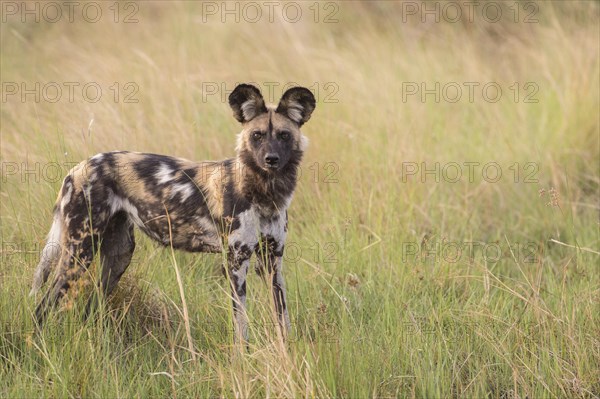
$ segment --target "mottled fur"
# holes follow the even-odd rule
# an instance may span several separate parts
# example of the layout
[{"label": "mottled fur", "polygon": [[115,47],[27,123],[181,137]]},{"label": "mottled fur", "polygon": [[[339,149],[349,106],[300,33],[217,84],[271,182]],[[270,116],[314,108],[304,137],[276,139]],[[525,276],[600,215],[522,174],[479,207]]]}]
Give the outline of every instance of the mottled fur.
[{"label": "mottled fur", "polygon": [[213,162],[197,162],[161,155],[121,151],[98,154],[74,167],[64,180],[54,211],[54,221],[33,282],[32,294],[36,293],[47,279],[53,263],[59,264],[53,284],[35,311],[40,325],[47,313],[87,269],[99,249],[101,255],[102,273],[101,287],[106,295],[110,294],[129,264],[135,248],[134,226],[161,244],[192,252],[227,253],[227,274],[231,283],[237,336],[245,337],[245,324],[246,275],[252,254],[257,253],[258,263],[270,274],[277,313],[282,325],[289,327],[282,270],[282,259],[287,226],[287,210],[295,188],[298,169],[307,140],[298,129],[309,119],[315,107],[314,96],[306,88],[292,88],[285,93],[277,107],[266,106],[259,90],[251,85],[239,85],[228,98],[235,117],[244,127],[238,137],[236,158]]}]

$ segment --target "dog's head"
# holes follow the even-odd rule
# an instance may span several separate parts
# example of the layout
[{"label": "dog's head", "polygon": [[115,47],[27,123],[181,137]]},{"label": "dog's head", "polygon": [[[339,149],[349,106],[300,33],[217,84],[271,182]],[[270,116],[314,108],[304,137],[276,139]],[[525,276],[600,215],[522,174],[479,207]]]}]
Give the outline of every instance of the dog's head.
[{"label": "dog's head", "polygon": [[233,111],[234,117],[242,124],[243,129],[238,137],[237,151],[243,163],[252,168],[273,175],[285,170],[287,166],[298,165],[308,141],[306,137],[301,134],[300,127],[309,119],[315,107],[315,99],[313,95],[308,89],[301,87],[295,87],[286,91],[276,107],[266,105],[259,89],[251,85],[245,84],[239,84],[229,96],[229,103]]}]

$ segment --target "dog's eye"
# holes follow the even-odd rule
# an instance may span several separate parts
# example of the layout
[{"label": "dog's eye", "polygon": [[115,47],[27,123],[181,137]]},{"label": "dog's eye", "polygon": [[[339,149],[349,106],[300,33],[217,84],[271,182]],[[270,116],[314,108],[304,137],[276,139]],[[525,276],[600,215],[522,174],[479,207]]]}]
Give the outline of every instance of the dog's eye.
[{"label": "dog's eye", "polygon": [[289,140],[290,136],[290,132],[286,131],[281,131],[283,132],[279,132],[278,137],[280,140],[285,141]]},{"label": "dog's eye", "polygon": [[252,132],[251,136],[253,140],[257,141],[261,140],[263,136],[262,132],[258,131],[253,131],[255,132]]}]

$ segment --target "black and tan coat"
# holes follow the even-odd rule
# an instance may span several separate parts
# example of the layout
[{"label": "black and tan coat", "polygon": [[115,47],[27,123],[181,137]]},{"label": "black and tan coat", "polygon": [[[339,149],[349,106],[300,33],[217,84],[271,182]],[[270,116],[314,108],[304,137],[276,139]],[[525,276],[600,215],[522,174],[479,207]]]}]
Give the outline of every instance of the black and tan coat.
[{"label": "black and tan coat", "polygon": [[228,274],[231,284],[237,336],[245,336],[246,277],[252,255],[256,253],[259,264],[271,278],[276,309],[282,325],[289,327],[282,270],[282,259],[287,228],[287,211],[295,188],[299,166],[307,141],[299,129],[310,117],[315,107],[315,98],[308,89],[296,87],[285,92],[277,107],[266,105],[259,90],[253,86],[241,84],[228,97],[235,118],[244,126],[238,137],[236,158],[214,162],[197,162],[161,155],[121,151],[98,154],[74,167],[65,178],[55,206],[53,223],[34,278],[32,293],[37,293],[48,277],[52,266],[57,263],[58,269],[53,283],[35,311],[40,324],[47,313],[87,269],[98,251],[101,258],[103,292],[109,295],[130,263],[135,247],[134,226],[161,244],[192,252],[226,253]]}]

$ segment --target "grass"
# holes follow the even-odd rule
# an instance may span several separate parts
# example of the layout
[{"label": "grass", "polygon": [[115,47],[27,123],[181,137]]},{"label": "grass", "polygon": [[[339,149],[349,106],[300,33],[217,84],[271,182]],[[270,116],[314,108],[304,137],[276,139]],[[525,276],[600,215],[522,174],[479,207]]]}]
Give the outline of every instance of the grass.
[{"label": "grass", "polygon": [[[22,23],[18,16],[1,23],[1,81],[28,84],[56,82],[64,89],[59,102],[51,103],[52,88],[39,100],[12,95],[3,100],[0,115],[2,148],[0,306],[0,397],[395,397],[590,398],[600,396],[600,278],[599,192],[599,2],[537,2],[536,23],[487,22],[477,15],[473,23],[421,22],[417,16],[404,22],[401,2],[338,3],[337,23],[315,23],[308,3],[301,3],[304,13],[299,23],[289,23],[277,15],[274,21],[221,23],[219,15],[202,17],[202,6],[192,2],[140,2],[136,24],[114,23],[106,2],[100,22]],[[277,102],[285,83],[294,82],[313,88],[318,98],[317,109],[303,130],[310,140],[298,189],[291,207],[285,273],[294,333],[285,343],[274,329],[269,292],[256,275],[249,277],[250,345],[242,352],[232,345],[230,302],[219,256],[172,253],[138,234],[138,249],[119,289],[103,306],[97,319],[80,321],[85,294],[66,303],[39,335],[34,333],[32,314],[36,302],[27,296],[33,271],[51,221],[51,210],[63,176],[72,164],[101,151],[123,149],[170,154],[196,160],[232,157],[238,128],[223,97],[223,90],[246,81],[257,82],[265,94],[274,81],[272,102]],[[430,89],[454,82],[464,90],[456,104],[443,97],[407,95],[407,82]],[[479,89],[493,81],[504,90],[498,102],[485,101]],[[79,88],[94,81],[103,89],[99,102],[86,101]],[[465,82],[479,82],[471,103]],[[72,103],[64,82],[77,82]],[[454,162],[461,167],[462,178],[452,183]],[[137,86],[136,104],[123,101]],[[496,182],[494,171],[494,161],[503,173]],[[331,10],[320,4],[320,20]],[[190,315],[184,317],[183,295]]]}]

